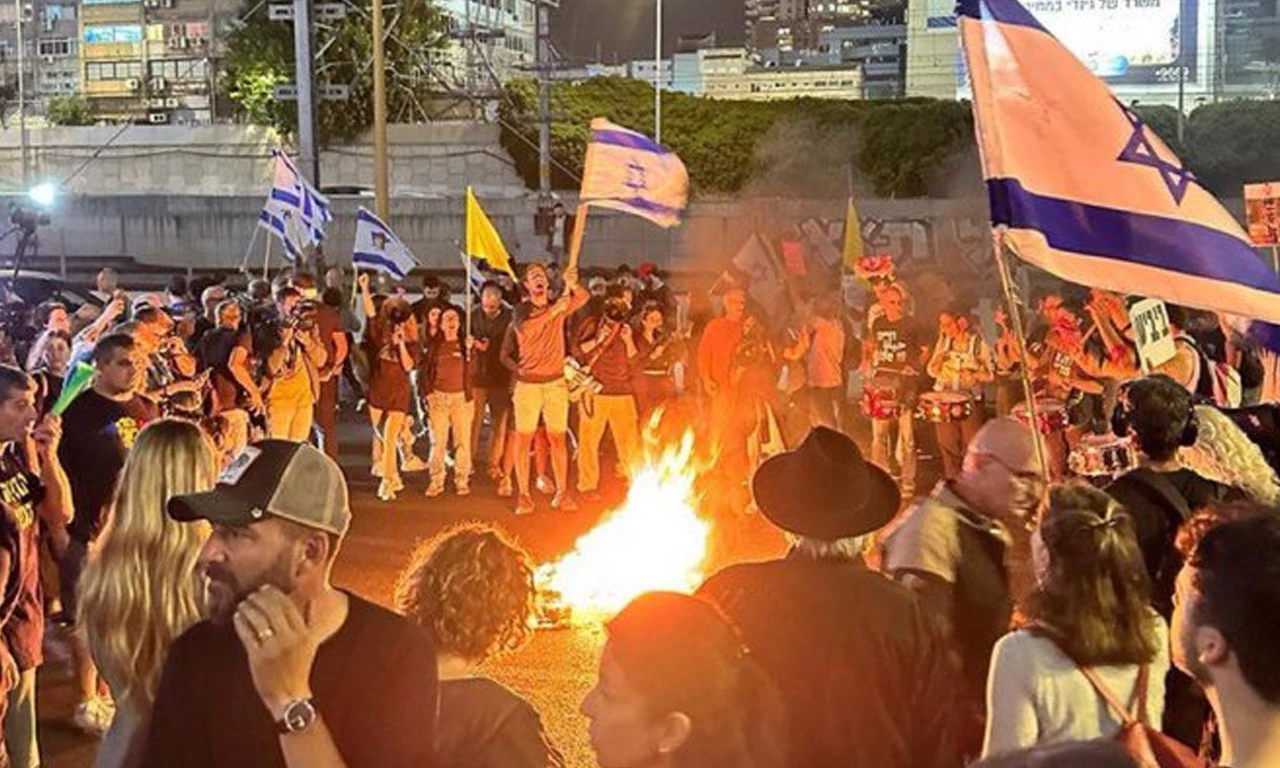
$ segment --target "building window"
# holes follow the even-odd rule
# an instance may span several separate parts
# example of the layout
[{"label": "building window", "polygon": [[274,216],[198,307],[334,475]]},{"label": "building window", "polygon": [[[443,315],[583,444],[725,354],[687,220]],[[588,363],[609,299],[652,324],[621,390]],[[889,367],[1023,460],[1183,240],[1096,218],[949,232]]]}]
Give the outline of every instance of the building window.
[{"label": "building window", "polygon": [[142,74],[142,66],[140,61],[132,61],[130,62],[91,62],[86,65],[86,79],[93,81],[140,79]]},{"label": "building window", "polygon": [[138,25],[97,25],[95,26],[85,26],[84,31],[84,41],[91,44],[96,43],[142,43],[142,27]]},{"label": "building window", "polygon": [[49,40],[39,40],[37,50],[39,56],[46,57],[53,57],[62,58],[72,56],[72,41],[68,39],[51,39]]}]

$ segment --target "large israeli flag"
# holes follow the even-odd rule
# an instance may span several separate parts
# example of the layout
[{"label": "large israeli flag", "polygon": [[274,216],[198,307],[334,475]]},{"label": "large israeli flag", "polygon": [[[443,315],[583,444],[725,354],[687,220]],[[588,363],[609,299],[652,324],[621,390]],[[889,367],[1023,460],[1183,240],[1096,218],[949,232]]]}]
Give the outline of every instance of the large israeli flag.
[{"label": "large israeli flag", "polygon": [[365,208],[359,207],[357,215],[357,224],[353,255],[353,265],[357,268],[365,268],[383,272],[398,280],[404,280],[418,263],[417,259],[392,231],[389,226]]},{"label": "large israeli flag", "polygon": [[975,119],[993,224],[1007,226],[1009,244],[1020,257],[1070,281],[1115,291],[1153,297],[1230,316],[1235,326],[1272,348],[1280,349],[1280,318],[1280,280],[1265,264],[1238,223],[1148,127],[1016,0],[962,0],[958,10],[960,32],[972,85]]},{"label": "large israeli flag", "polygon": [[275,234],[284,246],[287,257],[291,262],[303,258],[307,248],[317,245],[324,239],[324,226],[332,220],[329,201],[312,186],[283,152],[273,149],[273,166],[272,185],[259,218],[259,226]]},{"label": "large israeli flag", "polygon": [[672,227],[678,225],[688,197],[688,174],[682,161],[673,153],[642,134],[620,127],[603,118],[596,118],[591,125],[591,136],[587,147],[581,195],[582,201],[595,206],[610,208],[646,218],[663,227]]}]

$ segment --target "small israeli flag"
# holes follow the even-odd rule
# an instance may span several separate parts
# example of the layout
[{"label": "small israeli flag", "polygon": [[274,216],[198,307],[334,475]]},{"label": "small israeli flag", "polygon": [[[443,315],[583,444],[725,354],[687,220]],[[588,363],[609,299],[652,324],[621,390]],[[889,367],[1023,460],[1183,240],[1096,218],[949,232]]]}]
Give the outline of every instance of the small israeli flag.
[{"label": "small israeli flag", "polygon": [[358,208],[355,241],[353,249],[353,265],[357,268],[366,268],[385,273],[398,280],[403,281],[418,263],[417,259],[392,231],[389,226],[365,208]]},{"label": "small israeli flag", "polygon": [[581,193],[581,200],[594,206],[610,208],[646,218],[660,226],[668,228],[678,225],[688,197],[688,173],[683,163],[674,153],[640,133],[626,129],[601,117],[591,122],[591,136],[587,148]]},{"label": "small israeli flag", "polygon": [[324,238],[324,226],[333,219],[328,200],[311,185],[284,153],[273,149],[273,175],[272,186],[259,219],[259,226],[275,234],[283,243],[288,261],[296,261],[305,256],[306,249],[319,244]]}]

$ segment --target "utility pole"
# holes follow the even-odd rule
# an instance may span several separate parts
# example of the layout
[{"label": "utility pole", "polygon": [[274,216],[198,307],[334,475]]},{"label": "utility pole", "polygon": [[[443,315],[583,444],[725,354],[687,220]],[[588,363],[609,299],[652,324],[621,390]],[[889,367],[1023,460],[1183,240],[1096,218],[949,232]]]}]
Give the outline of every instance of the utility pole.
[{"label": "utility pole", "polygon": [[26,50],[24,34],[25,18],[23,0],[15,0],[16,20],[16,40],[18,52],[18,103],[22,184],[23,192],[27,191],[29,180],[28,136],[26,120],[26,94],[25,90],[26,68]]},{"label": "utility pole", "polygon": [[655,122],[654,137],[655,142],[661,145],[661,118],[663,83],[662,71],[663,37],[663,12],[664,0],[655,0],[656,4],[655,53],[654,59],[655,73],[654,87],[655,91],[654,118]]},{"label": "utility pole", "polygon": [[375,205],[377,216],[385,222],[389,222],[389,188],[387,146],[387,112],[383,12],[382,0],[372,0],[371,16],[373,40],[373,107],[374,173]]},{"label": "utility pole", "polygon": [[550,17],[553,0],[535,0],[536,28],[536,51],[539,86],[539,198],[541,203],[549,204],[551,193],[550,162],[551,92],[551,76],[552,58],[550,28]]},{"label": "utility pole", "polygon": [[314,71],[312,48],[312,0],[293,0],[294,16],[295,82],[297,93],[298,125],[298,137],[300,156],[299,168],[304,176],[316,187],[320,186],[319,160],[316,147],[314,106],[315,102]]}]

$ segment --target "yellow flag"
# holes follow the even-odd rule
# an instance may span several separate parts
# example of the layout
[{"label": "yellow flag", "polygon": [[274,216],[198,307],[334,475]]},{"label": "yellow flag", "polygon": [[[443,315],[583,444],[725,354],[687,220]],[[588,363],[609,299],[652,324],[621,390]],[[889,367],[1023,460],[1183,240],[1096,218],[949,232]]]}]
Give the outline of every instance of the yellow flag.
[{"label": "yellow flag", "polygon": [[851,196],[847,203],[846,219],[843,246],[843,261],[846,269],[854,272],[857,261],[864,256],[864,246],[861,234],[860,221]]},{"label": "yellow flag", "polygon": [[468,186],[466,191],[465,230],[465,248],[467,255],[488,262],[495,269],[516,277],[510,265],[510,259],[498,233],[474,196],[472,189]]}]

